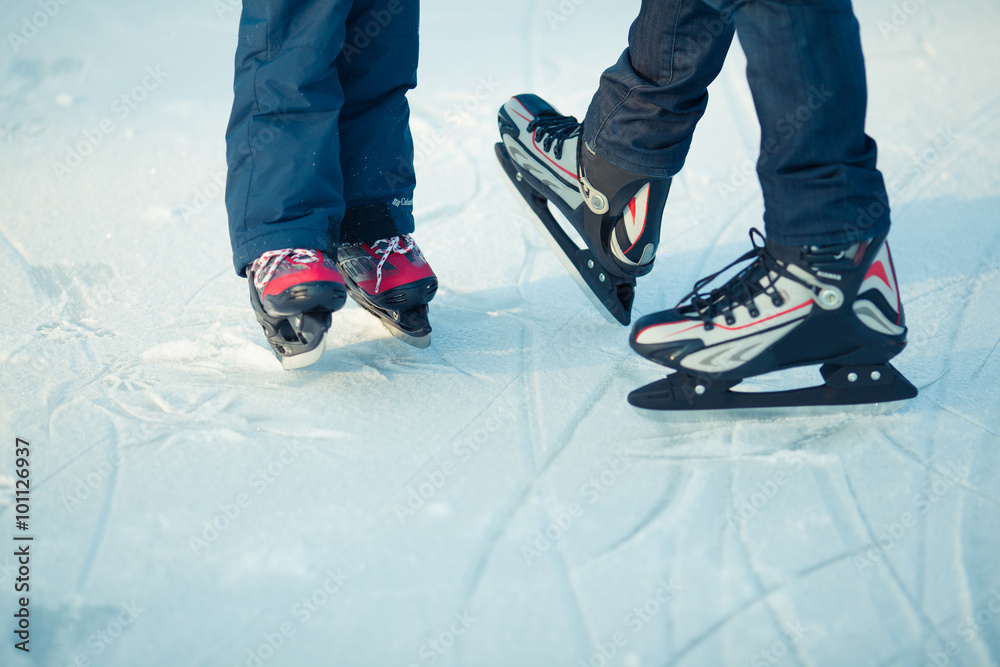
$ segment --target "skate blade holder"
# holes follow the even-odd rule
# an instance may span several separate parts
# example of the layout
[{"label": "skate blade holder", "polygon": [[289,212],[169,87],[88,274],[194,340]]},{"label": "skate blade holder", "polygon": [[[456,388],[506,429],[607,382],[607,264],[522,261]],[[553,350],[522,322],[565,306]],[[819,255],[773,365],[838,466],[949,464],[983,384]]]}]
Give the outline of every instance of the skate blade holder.
[{"label": "skate blade holder", "polygon": [[631,320],[631,308],[634,297],[635,281],[624,281],[609,274],[602,267],[579,233],[568,221],[564,225],[551,211],[545,198],[539,196],[528,180],[531,176],[525,176],[512,161],[503,144],[497,143],[495,150],[502,179],[520,204],[526,215],[570,276],[601,315],[611,324],[628,325]]},{"label": "skate blade holder", "polygon": [[[629,394],[629,403],[645,410],[684,412],[715,411],[735,411],[741,417],[751,416],[746,411],[751,409],[761,416],[780,416],[771,411],[775,409],[788,416],[803,416],[807,414],[843,414],[843,406],[864,405],[878,406],[870,412],[890,412],[902,406],[898,401],[916,397],[917,389],[890,364],[867,366],[838,366],[825,363],[820,369],[824,381],[824,385],[778,391],[746,391],[733,389],[741,380],[718,380],[676,372],[663,379],[640,388]],[[766,413],[756,411],[767,409]]]},{"label": "skate blade holder", "polygon": [[[284,370],[299,370],[319,361],[326,349],[332,313],[315,313],[309,312],[287,318],[287,326],[276,328],[275,336],[268,336],[268,341]],[[296,338],[292,339],[288,335],[289,331]]]}]

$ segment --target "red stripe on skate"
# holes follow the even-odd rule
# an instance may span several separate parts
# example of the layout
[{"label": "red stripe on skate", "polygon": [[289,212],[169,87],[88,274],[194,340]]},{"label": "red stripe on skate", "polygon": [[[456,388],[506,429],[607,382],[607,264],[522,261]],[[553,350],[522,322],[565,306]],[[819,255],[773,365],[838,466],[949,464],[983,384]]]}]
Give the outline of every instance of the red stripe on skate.
[{"label": "red stripe on skate", "polygon": [[[532,133],[531,137],[534,145],[540,154],[544,157],[556,167],[574,179],[578,178],[576,174],[564,168],[551,158],[549,158],[545,151],[541,149],[534,137],[536,133]],[[514,99],[524,108],[525,112],[530,113],[520,100],[515,97]],[[515,113],[531,123],[531,120],[515,111]]]},{"label": "red stripe on skate", "polygon": [[886,242],[885,247],[886,252],[893,283],[891,288],[897,297],[897,327],[900,323],[902,318],[902,311],[901,298],[898,289],[898,283],[895,272],[890,250]]},{"label": "red stripe on skate", "polygon": [[[798,310],[813,303],[811,299],[798,305],[781,312],[760,320],[756,320],[745,325],[732,327],[721,324],[713,324],[715,326],[728,331],[736,331],[760,324]],[[640,331],[636,336],[637,341],[647,330],[668,325],[664,324],[655,324],[647,327]],[[673,334],[673,336],[704,326],[704,322],[696,322],[693,326]],[[679,322],[670,324],[681,324]],[[695,321],[687,320],[691,322]]]},{"label": "red stripe on skate", "polygon": [[883,281],[888,288],[894,291],[892,286],[889,281],[884,265],[881,261],[875,261],[870,267],[865,276],[865,280],[871,277],[876,277]]},{"label": "red stripe on skate", "polygon": [[338,271],[330,269],[318,262],[318,265],[305,270],[300,270],[285,276],[276,277],[269,281],[262,292],[262,296],[270,296],[277,295],[296,285],[307,282],[331,282],[344,285],[344,279]]},{"label": "red stripe on skate", "polygon": [[514,113],[523,119],[529,122],[531,121],[531,119],[516,111],[517,110],[512,110]]},{"label": "red stripe on skate", "polygon": [[[640,231],[635,240],[624,253],[625,254],[631,251],[642,237],[644,230],[646,219],[648,215],[648,198],[649,192],[648,185],[644,187],[646,201],[644,205],[644,214]],[[629,204],[629,209],[632,215],[633,222],[631,226],[635,226],[636,204],[636,197],[633,197]]]}]

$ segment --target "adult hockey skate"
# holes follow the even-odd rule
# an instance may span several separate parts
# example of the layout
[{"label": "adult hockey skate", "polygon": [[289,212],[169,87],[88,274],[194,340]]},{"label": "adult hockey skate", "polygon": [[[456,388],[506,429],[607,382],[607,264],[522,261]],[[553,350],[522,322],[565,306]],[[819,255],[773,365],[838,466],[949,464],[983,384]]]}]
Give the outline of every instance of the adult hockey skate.
[{"label": "adult hockey skate", "polygon": [[270,345],[286,370],[299,369],[315,363],[324,353],[332,312],[339,310],[345,304],[347,293],[344,282],[333,261],[320,251],[305,249],[285,249],[266,252],[251,264],[247,272],[252,307]]},{"label": "adult hockey skate", "polygon": [[[916,397],[918,390],[888,363],[906,344],[906,326],[890,252],[884,237],[849,245],[822,248],[783,246],[766,241],[758,246],[754,230],[750,233],[754,248],[721,271],[699,281],[676,308],[642,317],[635,325],[629,343],[642,356],[677,371],[666,378],[632,391],[627,400],[636,407],[659,410],[692,410],[879,403]],[[733,389],[742,379],[787,368],[821,364],[822,385],[776,392],[743,392]],[[702,291],[723,272],[750,259],[751,263],[719,288]]]},{"label": "adult hockey skate", "polygon": [[[622,169],[595,155],[581,140],[581,125],[574,117],[562,115],[538,96],[525,94],[513,97],[500,109],[498,119],[502,142],[497,144],[495,150],[500,165],[542,233],[567,270],[608,321],[630,324],[636,278],[646,274],[652,269],[659,237],[663,207],[669,190],[670,179],[652,179]],[[548,203],[553,204],[584,240],[586,246],[581,248],[553,216]]]},{"label": "adult hockey skate", "polygon": [[394,336],[415,347],[425,348],[430,345],[432,331],[428,316],[428,303],[433,299],[438,287],[438,280],[415,242],[408,234],[375,241],[371,244],[340,244],[337,263],[345,281],[348,294],[360,305],[379,319]]}]

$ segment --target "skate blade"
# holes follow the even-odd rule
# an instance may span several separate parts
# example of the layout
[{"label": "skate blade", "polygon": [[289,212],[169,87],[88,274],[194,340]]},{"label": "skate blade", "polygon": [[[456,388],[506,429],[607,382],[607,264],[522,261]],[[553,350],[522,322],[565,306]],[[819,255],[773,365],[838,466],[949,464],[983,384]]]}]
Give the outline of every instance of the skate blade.
[{"label": "skate blade", "polygon": [[326,334],[324,334],[319,343],[315,348],[307,352],[291,356],[280,356],[281,363],[283,370],[298,370],[316,363],[322,356],[326,348]]},{"label": "skate blade", "polygon": [[349,296],[361,307],[370,314],[376,317],[380,322],[394,337],[411,346],[420,349],[425,349],[430,346],[432,331],[428,323],[425,331],[419,333],[405,330],[396,324],[389,314],[383,312],[360,295],[360,288],[356,288],[348,291]]},{"label": "skate blade", "polygon": [[903,409],[907,404],[902,401],[832,406],[828,405],[816,405],[773,407],[753,407],[683,410],[679,409],[669,410],[642,408],[633,406],[634,413],[643,420],[663,424],[717,425],[721,427],[732,424],[754,422],[761,424],[802,420],[843,419],[848,415],[852,418],[873,418],[895,414]]},{"label": "skate blade", "polygon": [[420,336],[413,335],[395,327],[383,321],[383,325],[394,337],[411,346],[420,349],[425,349],[429,347],[431,342],[431,332]]},{"label": "skate blade", "polygon": [[[564,243],[575,248],[577,253],[592,254],[586,247],[581,248],[573,236],[580,237],[573,229],[573,234],[568,233],[548,209],[547,204],[543,198],[537,197],[540,207],[544,202],[544,211],[534,209],[528,202],[525,194],[520,191],[513,180],[520,175],[502,144],[496,144],[499,170],[503,180],[527,217],[555,255],[569,275],[598,311],[609,323],[617,325],[628,325],[630,321],[630,313],[621,307],[620,302],[608,292],[605,298],[614,302],[619,306],[613,310],[622,311],[616,314],[600,297],[589,284],[577,265],[570,258],[566,251],[555,235],[560,233],[564,238]],[[508,172],[508,164],[514,175]]]},{"label": "skate blade", "polygon": [[628,397],[629,403],[639,408],[668,411],[731,410],[749,410],[832,406],[842,411],[844,406],[893,403],[917,396],[917,389],[890,364],[862,367],[840,367],[825,363],[820,369],[825,381],[823,385],[780,391],[741,391],[732,389],[739,381],[713,381],[707,378],[676,373],[631,392]]}]

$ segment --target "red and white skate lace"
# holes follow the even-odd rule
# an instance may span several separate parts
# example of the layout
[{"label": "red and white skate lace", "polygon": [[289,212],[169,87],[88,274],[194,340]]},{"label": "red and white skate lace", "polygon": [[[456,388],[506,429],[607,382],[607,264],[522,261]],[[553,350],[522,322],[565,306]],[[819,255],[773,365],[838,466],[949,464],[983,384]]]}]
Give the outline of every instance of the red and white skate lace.
[{"label": "red and white skate lace", "polygon": [[[401,236],[395,236],[390,238],[377,240],[370,247],[373,253],[377,255],[381,258],[376,268],[376,280],[375,293],[378,293],[382,279],[382,268],[392,253],[404,255],[416,248],[416,244],[408,233]],[[405,242],[405,246],[401,244],[401,239]],[[378,247],[383,243],[386,247]]]},{"label": "red and white skate lace", "polygon": [[282,262],[287,259],[294,264],[307,264],[319,262],[322,258],[318,250],[297,248],[287,248],[283,249],[264,252],[261,256],[252,263],[251,267],[254,273],[254,284],[259,291],[263,290],[264,286],[271,280]]}]

